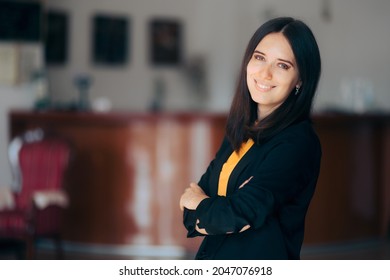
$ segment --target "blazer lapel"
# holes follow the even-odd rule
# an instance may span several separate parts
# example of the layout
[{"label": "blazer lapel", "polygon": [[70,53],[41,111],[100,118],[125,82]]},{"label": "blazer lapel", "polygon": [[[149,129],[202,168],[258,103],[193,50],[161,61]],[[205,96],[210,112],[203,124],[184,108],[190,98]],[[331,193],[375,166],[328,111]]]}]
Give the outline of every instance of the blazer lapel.
[{"label": "blazer lapel", "polygon": [[[259,156],[259,154],[260,146],[255,144],[254,144],[241,159],[233,170],[229,178],[227,190],[227,194],[230,194],[236,190],[243,182],[239,182],[238,179],[239,179],[241,174],[245,171],[249,164],[253,162],[255,158]],[[253,175],[248,173],[248,178],[245,178],[245,180],[250,178],[249,177]]]},{"label": "blazer lapel", "polygon": [[220,172],[222,169],[223,164],[225,163],[233,151],[233,150],[230,145],[229,146],[222,154],[219,159],[215,161],[214,171],[212,175],[211,173],[210,180],[210,192],[212,195],[216,195],[218,192],[218,188]]}]

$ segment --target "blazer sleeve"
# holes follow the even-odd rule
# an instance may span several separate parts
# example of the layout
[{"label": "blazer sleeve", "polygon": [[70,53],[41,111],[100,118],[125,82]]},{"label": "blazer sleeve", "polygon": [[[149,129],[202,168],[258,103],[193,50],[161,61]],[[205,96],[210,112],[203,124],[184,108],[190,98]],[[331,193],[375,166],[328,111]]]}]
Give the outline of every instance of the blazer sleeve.
[{"label": "blazer sleeve", "polygon": [[[230,146],[229,142],[226,137],[223,140],[221,145],[214,158],[210,163],[206,171],[202,176],[198,184],[209,197],[210,195],[209,188],[210,174],[212,174],[215,168],[216,161],[226,149]],[[184,207],[183,216],[183,223],[188,232],[187,237],[203,236],[204,235],[195,230],[195,227],[197,219],[196,212],[195,210],[190,210]]]},{"label": "blazer sleeve", "polygon": [[[308,187],[313,179],[317,180],[320,157],[320,147],[318,142],[291,135],[291,137],[284,137],[272,144],[265,157],[254,169],[253,174],[247,174],[254,177],[243,188],[239,189],[229,196],[225,197],[220,196],[216,196],[205,199],[199,204],[193,215],[193,220],[199,220],[198,227],[204,229],[210,235],[233,233],[239,232],[244,226],[249,225],[253,228],[260,228],[266,221],[270,215],[274,215],[279,206],[297,196],[308,193],[304,189]],[[310,200],[301,199],[304,203],[308,204]],[[307,205],[301,206],[306,209]]]}]

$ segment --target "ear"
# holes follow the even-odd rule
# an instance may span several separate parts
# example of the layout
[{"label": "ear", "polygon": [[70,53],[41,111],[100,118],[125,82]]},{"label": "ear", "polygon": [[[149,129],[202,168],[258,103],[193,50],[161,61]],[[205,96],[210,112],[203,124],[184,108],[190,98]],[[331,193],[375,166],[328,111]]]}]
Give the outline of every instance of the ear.
[{"label": "ear", "polygon": [[302,81],[301,80],[297,83],[296,88],[300,88],[302,85]]}]

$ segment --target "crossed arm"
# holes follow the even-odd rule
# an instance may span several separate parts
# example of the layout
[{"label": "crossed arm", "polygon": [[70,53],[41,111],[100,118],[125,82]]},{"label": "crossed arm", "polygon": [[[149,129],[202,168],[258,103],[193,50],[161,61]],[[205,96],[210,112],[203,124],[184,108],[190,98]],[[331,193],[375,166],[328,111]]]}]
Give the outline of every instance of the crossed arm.
[{"label": "crossed arm", "polygon": [[[200,186],[195,183],[190,183],[190,187],[185,190],[180,199],[180,208],[183,212],[185,207],[186,208],[190,210],[195,210],[198,206],[204,199],[209,198],[204,192]],[[203,228],[199,228],[198,226],[199,220],[197,220],[196,225],[196,231],[197,231],[202,234],[208,235],[207,231]],[[239,231],[242,232],[250,228],[250,225],[246,225]],[[239,188],[241,188],[246,184],[253,178],[251,177],[247,180],[242,184],[241,184]]]}]

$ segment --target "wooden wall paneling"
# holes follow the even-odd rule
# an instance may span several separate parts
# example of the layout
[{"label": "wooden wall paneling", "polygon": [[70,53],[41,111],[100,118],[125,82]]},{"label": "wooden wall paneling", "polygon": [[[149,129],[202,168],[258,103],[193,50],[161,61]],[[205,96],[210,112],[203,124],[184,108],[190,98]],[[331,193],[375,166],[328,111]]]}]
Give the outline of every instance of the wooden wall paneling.
[{"label": "wooden wall paneling", "polygon": [[306,244],[343,241],[379,237],[379,200],[380,186],[377,181],[379,165],[379,160],[375,151],[377,147],[377,129],[370,119],[357,121],[353,118],[324,118],[318,117],[315,121],[315,126],[322,144],[323,154],[317,188],[307,214],[305,240]]},{"label": "wooden wall paneling", "polygon": [[381,236],[385,238],[390,238],[390,118],[386,118],[384,121],[383,126],[380,146],[384,148],[380,151],[381,165],[379,168],[381,172],[380,175],[380,180],[382,193],[380,194],[381,204]]},{"label": "wooden wall paneling", "polygon": [[76,150],[74,164],[70,171],[70,178],[69,187],[71,205],[68,212],[65,227],[64,237],[69,240],[88,243],[109,244],[119,244],[124,243],[128,234],[135,232],[133,219],[126,211],[126,199],[131,198],[130,194],[131,189],[128,183],[132,175],[132,170],[127,168],[126,157],[127,140],[128,130],[126,126],[105,126],[93,125],[79,126],[72,124],[57,128],[60,132],[68,136],[75,146]]},{"label": "wooden wall paneling", "polygon": [[143,120],[136,120],[130,125],[131,133],[127,154],[128,164],[133,171],[133,175],[129,182],[129,186],[133,186],[132,189],[133,194],[131,197],[134,199],[129,200],[127,208],[129,212],[134,217],[135,225],[135,233],[127,235],[126,242],[128,244],[151,245],[156,243],[157,238],[155,234],[155,229],[154,218],[156,210],[153,206],[155,194],[154,189],[156,173],[156,160],[155,156],[156,152],[156,124],[152,122]]}]

